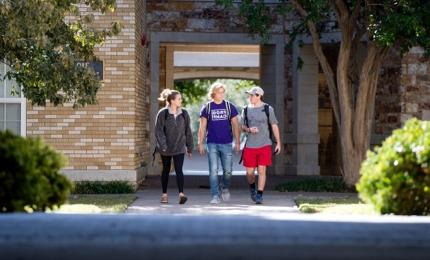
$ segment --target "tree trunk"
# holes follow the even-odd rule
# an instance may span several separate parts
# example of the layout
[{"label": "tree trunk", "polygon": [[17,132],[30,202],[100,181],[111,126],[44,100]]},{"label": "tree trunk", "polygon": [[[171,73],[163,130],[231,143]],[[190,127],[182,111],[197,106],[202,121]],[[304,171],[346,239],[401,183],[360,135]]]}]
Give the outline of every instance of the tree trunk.
[{"label": "tree trunk", "polygon": [[[347,104],[351,103],[352,108],[340,106],[341,110],[342,119],[340,132],[342,160],[342,174],[347,185],[352,186],[356,184],[360,177],[360,167],[366,156],[366,153],[370,146],[370,140],[373,120],[377,85],[378,85],[379,72],[388,49],[379,47],[372,42],[368,42],[367,54],[360,70],[359,81],[359,85],[355,101],[352,100],[352,87],[348,81],[338,81],[338,88],[350,89],[351,91]],[[338,71],[339,74],[346,73],[349,71],[339,66]]]},{"label": "tree trunk", "polygon": [[[335,75],[323,51],[316,25],[311,19],[308,19],[308,13],[298,0],[291,0],[291,2],[300,15],[305,19],[312,38],[315,54],[320,64],[327,81],[330,92],[330,96],[337,126],[339,131],[341,154],[341,172],[347,185],[353,186],[359,181],[361,163],[365,158],[366,152],[370,146],[370,137],[371,135],[377,84],[380,68],[388,50],[386,47],[379,47],[368,38],[367,45],[367,53],[364,61],[358,67],[359,75],[350,75],[358,72],[351,70],[351,66],[355,61],[356,48],[362,37],[367,31],[366,27],[358,28],[356,23],[360,13],[361,1],[356,1],[355,8],[351,15],[346,4],[342,1],[329,1],[329,2],[336,14],[341,32],[340,48],[338,58],[338,62]],[[358,89],[356,91],[350,79],[358,79]]]},{"label": "tree trunk", "polygon": [[358,182],[359,178],[359,172],[366,150],[362,147],[352,147],[350,142],[346,142],[342,137],[341,139],[341,144],[342,164],[341,169],[344,182],[349,186],[352,187]]}]

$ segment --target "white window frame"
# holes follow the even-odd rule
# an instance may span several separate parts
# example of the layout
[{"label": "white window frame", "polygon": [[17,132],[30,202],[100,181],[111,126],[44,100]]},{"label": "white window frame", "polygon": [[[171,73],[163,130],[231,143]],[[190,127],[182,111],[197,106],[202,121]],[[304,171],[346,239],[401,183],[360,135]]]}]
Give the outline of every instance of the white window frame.
[{"label": "white window frame", "polygon": [[[20,130],[20,135],[25,137],[26,135],[26,101],[21,88],[21,96],[19,97],[0,97],[0,104],[6,104],[4,103],[11,104],[20,104],[21,111]],[[2,77],[5,75],[6,71],[6,64],[2,62],[0,62],[1,72]],[[2,80],[1,82],[0,80],[0,84],[4,84],[5,90],[4,88],[5,93],[7,88],[6,83]],[[5,114],[6,117],[6,108],[4,112]],[[0,129],[2,131],[5,129]]]}]

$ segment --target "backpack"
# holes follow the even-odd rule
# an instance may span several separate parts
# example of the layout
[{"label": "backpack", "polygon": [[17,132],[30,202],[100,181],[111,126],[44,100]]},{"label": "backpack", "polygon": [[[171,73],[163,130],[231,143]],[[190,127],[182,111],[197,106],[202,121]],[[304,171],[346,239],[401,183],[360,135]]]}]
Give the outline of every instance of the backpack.
[{"label": "backpack", "polygon": [[[274,139],[273,130],[270,123],[270,117],[269,110],[270,106],[268,104],[264,104],[264,111],[266,115],[267,119],[268,128],[271,141],[275,144],[277,143],[275,137]],[[249,128],[249,124],[247,115],[248,109],[247,111],[248,107],[246,105],[244,108],[244,121],[245,125]]]},{"label": "backpack", "polygon": [[[185,122],[185,134],[186,136],[187,127],[189,123],[187,116],[186,118],[187,111],[184,109],[182,109],[182,113],[181,114]],[[164,114],[164,118],[166,122],[167,120],[169,115],[169,111],[167,107],[163,112]],[[157,153],[157,149],[156,144],[153,153],[153,158],[152,165],[154,165],[155,157],[156,151]],[[166,130],[165,125],[163,128],[164,133]]]},{"label": "backpack", "polygon": [[[270,106],[268,104],[264,104],[264,108],[263,110],[265,113],[266,114],[268,127],[270,139],[271,139],[272,143],[276,144],[277,143],[275,139],[273,134],[273,130],[270,123],[270,114],[269,110]],[[248,110],[248,108],[246,105],[244,108],[244,121],[245,125],[249,128],[249,123],[247,114]],[[243,149],[242,152],[241,157],[239,163],[240,164],[241,164],[243,160]]]}]

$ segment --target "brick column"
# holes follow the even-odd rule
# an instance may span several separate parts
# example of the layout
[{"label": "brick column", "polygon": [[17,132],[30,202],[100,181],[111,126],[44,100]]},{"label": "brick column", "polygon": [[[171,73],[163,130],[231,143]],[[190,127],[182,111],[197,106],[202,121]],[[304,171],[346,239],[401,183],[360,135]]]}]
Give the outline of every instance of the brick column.
[{"label": "brick column", "polygon": [[[101,28],[109,27],[112,21],[119,21],[123,27],[120,34],[108,39],[104,45],[97,47],[96,52],[97,57],[103,62],[104,76],[102,86],[97,95],[98,104],[79,109],[73,109],[71,104],[66,104],[62,107],[54,107],[49,104],[45,107],[27,106],[27,135],[32,136],[40,136],[68,157],[68,164],[63,172],[74,180],[98,180],[102,181],[121,180],[137,183],[142,178],[145,162],[149,156],[147,141],[148,137],[148,93],[144,80],[144,49],[140,44],[140,37],[143,31],[143,21],[145,1],[125,0],[117,0],[117,10],[112,14],[102,15],[94,12],[95,18],[94,26]],[[83,13],[91,11],[82,8]]]}]

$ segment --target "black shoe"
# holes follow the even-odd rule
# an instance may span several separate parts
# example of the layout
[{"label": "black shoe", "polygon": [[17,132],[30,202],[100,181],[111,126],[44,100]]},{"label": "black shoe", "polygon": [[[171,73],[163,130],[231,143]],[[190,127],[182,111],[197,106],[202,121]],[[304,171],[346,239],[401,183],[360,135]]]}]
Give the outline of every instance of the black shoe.
[{"label": "black shoe", "polygon": [[179,204],[185,204],[187,200],[187,197],[185,196],[180,196],[179,200]]},{"label": "black shoe", "polygon": [[257,194],[254,201],[255,201],[256,204],[262,204],[263,200],[263,196],[261,194]]},{"label": "black shoe", "polygon": [[256,202],[256,198],[257,194],[256,189],[250,189],[250,195],[253,202]]}]

